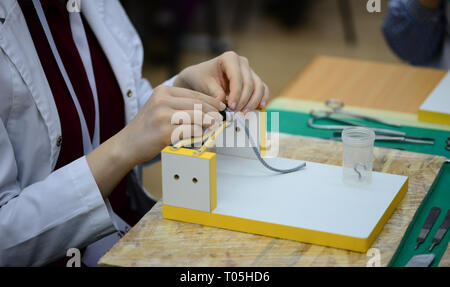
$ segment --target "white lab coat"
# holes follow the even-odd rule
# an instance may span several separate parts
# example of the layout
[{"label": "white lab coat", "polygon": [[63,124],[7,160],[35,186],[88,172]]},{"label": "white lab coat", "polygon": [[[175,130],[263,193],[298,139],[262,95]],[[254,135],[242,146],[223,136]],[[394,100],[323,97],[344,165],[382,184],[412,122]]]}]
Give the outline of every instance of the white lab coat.
[{"label": "white lab coat", "polygon": [[[42,265],[65,255],[67,249],[74,247],[82,248],[115,230],[102,197],[84,156],[55,171],[54,168],[57,161],[60,148],[57,143],[61,133],[61,128],[57,110],[52,94],[21,10],[16,0],[0,0],[0,18],[4,18],[0,26],[0,265]],[[81,0],[81,11],[95,34],[109,61],[117,79],[124,98],[126,122],[130,121],[150,96],[152,92],[151,85],[142,77],[143,51],[141,41],[119,2],[115,0]]]}]

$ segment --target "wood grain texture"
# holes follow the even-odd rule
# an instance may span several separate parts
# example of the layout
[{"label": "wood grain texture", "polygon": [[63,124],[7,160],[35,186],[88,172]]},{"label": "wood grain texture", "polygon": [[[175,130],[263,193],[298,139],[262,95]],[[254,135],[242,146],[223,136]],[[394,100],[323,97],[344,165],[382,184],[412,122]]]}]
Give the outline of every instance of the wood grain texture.
[{"label": "wood grain texture", "polygon": [[434,69],[395,64],[390,64],[358,60],[353,60],[331,57],[321,56],[315,58],[291,85],[280,96],[285,97],[323,102],[330,98],[341,99],[346,105],[365,107],[417,114],[421,104],[445,75],[447,71]]},{"label": "wood grain texture", "polygon": [[[250,234],[193,224],[162,219],[162,209],[159,201],[148,214],[100,260],[99,264],[109,266],[366,266],[369,257],[364,253],[355,252]],[[389,173],[409,176],[409,190],[400,204],[372,246],[379,249],[381,256],[381,265],[386,266],[399,244],[406,229],[414,214],[432,183],[445,159],[437,156],[407,152],[393,149],[375,148],[374,170]],[[335,165],[341,165],[342,145],[338,142],[287,135],[280,135],[280,156]]]},{"label": "wood grain texture", "polygon": [[438,267],[450,267],[450,243],[449,243],[445,252],[442,257],[440,262],[439,263]]}]

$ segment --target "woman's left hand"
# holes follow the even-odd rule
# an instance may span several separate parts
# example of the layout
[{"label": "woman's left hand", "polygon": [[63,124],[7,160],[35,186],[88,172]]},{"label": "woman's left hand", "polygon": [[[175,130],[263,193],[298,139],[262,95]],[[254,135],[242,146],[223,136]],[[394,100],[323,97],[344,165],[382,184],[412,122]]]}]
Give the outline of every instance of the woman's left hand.
[{"label": "woman's left hand", "polygon": [[245,113],[252,110],[265,107],[269,97],[269,90],[266,85],[254,71],[250,68],[248,60],[244,57],[240,56],[234,52],[225,52],[225,53],[211,60],[186,68],[175,79],[174,86],[191,89],[213,97],[223,102],[227,102],[229,107],[233,110]]}]

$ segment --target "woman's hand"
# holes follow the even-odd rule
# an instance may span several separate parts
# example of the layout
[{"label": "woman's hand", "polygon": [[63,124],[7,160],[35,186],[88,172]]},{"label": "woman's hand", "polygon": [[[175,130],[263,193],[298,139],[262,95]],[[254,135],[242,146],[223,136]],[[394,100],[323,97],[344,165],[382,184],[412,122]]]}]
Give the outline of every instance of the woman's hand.
[{"label": "woman's hand", "polygon": [[247,112],[259,108],[265,108],[269,97],[269,91],[266,85],[250,67],[247,59],[238,55],[234,52],[227,52],[213,59],[184,69],[176,78],[174,84],[176,86],[194,90],[213,97],[225,103],[228,96],[227,103],[230,108],[237,111]]},{"label": "woman's hand", "polygon": [[[181,134],[189,138],[193,135],[202,135],[203,131],[203,127],[208,127],[222,121],[223,119],[219,112],[225,109],[225,104],[216,99],[195,91],[177,87],[159,86],[154,89],[153,94],[134,119],[128,124],[126,128],[129,139],[127,146],[132,148],[133,152],[131,156],[137,164],[151,159],[157,154],[166,146],[182,138],[174,138],[174,134]],[[201,109],[194,109],[197,107],[201,107]],[[184,119],[179,121],[180,117]]]},{"label": "woman's hand", "polygon": [[[258,108],[264,108],[268,100],[269,92],[267,87],[250,67],[246,58],[238,56],[235,52],[228,52],[209,61],[187,68],[179,74],[174,83],[174,87],[160,86],[155,88],[151,97],[133,120],[123,129],[85,157],[103,197],[106,198],[121,179],[136,165],[149,160],[156,156],[163,147],[178,139],[178,133],[186,136],[202,134],[203,128],[223,121],[222,116],[217,112],[224,111],[226,98],[231,109],[246,112]],[[187,122],[174,122],[175,118],[188,118]],[[201,110],[195,110],[195,104],[201,105]]]},{"label": "woman's hand", "polygon": [[[136,165],[149,160],[156,156],[162,148],[171,143],[173,139],[178,140],[180,133],[183,137],[190,137],[190,135],[202,135],[203,127],[207,127],[222,121],[223,117],[218,113],[226,108],[225,104],[217,99],[198,92],[187,89],[175,87],[160,86],[154,89],[153,94],[137,115],[125,128],[87,155],[88,164],[99,188],[105,199],[121,179]],[[180,117],[185,121],[179,122]]]}]

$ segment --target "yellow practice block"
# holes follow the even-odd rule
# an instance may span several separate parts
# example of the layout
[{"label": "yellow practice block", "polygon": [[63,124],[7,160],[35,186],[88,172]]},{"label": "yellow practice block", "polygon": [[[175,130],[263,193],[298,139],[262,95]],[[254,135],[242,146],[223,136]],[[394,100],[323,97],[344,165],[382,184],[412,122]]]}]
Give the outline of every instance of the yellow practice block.
[{"label": "yellow practice block", "polygon": [[366,252],[375,240],[394,211],[408,190],[408,180],[406,180],[402,187],[390,204],[368,237],[364,238],[354,237],[314,230],[248,219],[239,217],[220,214],[213,212],[204,212],[196,210],[181,208],[163,204],[163,218],[221,228],[250,233],[303,242],[327,246],[361,252]]},{"label": "yellow practice block", "polygon": [[204,152],[199,155],[194,154],[195,150],[185,148],[173,149],[169,146],[162,150],[161,154],[162,158],[162,172],[163,182],[162,186],[163,192],[163,203],[171,205],[205,211],[211,211],[215,209],[217,205],[216,155],[216,153],[208,152]]}]

